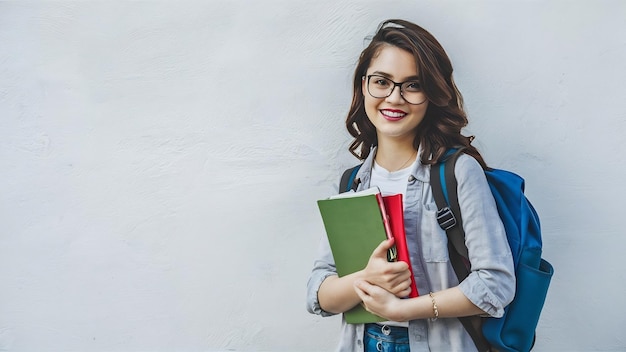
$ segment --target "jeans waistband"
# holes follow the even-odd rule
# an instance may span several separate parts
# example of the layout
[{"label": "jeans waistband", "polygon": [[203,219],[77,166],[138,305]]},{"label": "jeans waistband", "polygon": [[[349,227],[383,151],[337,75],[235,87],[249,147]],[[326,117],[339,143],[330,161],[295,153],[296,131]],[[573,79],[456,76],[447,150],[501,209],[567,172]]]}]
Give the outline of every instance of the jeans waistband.
[{"label": "jeans waistband", "polygon": [[365,325],[366,331],[373,331],[381,333],[388,336],[408,336],[408,327],[395,326],[373,323],[369,323]]}]

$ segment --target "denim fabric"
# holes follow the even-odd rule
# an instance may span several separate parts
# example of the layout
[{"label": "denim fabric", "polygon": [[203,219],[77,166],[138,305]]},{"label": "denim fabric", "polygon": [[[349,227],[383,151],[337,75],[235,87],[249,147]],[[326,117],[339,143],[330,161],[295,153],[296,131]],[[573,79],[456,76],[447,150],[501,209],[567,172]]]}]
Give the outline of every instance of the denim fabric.
[{"label": "denim fabric", "polygon": [[[515,278],[512,257],[501,220],[483,170],[475,159],[463,154],[458,160],[455,169],[458,186],[458,195],[471,265],[471,274],[460,284],[449,261],[446,233],[439,226],[436,219],[436,208],[430,185],[430,166],[417,162],[407,182],[405,217],[405,229],[415,280],[420,296],[457,286],[471,302],[491,316],[501,317],[505,306],[513,299],[515,292]],[[473,342],[457,318],[441,319],[434,321],[426,319],[409,321],[408,333],[411,351],[476,351]],[[327,276],[336,275],[335,265],[326,235],[321,235],[320,247],[307,286],[307,308],[311,313],[327,316],[332,314],[321,309],[317,296],[320,285]],[[346,324],[343,319],[339,351],[363,352],[364,324]],[[360,180],[359,190],[370,187],[371,170],[376,151],[374,148],[356,175]]]},{"label": "denim fabric", "polygon": [[364,338],[365,352],[410,352],[409,344],[408,329],[403,327],[399,327],[374,324],[366,324]]}]

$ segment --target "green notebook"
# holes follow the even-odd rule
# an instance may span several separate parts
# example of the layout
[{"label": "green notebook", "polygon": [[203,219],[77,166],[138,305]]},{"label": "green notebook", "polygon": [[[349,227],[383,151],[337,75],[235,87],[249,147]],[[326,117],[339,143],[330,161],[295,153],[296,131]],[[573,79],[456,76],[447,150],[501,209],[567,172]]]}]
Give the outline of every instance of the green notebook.
[{"label": "green notebook", "polygon": [[[345,193],[325,200],[318,200],[318,206],[323,220],[339,278],[365,268],[374,249],[387,237],[376,193],[381,194],[376,187],[360,192]],[[344,313],[347,323],[367,323],[384,321],[385,319],[366,311],[362,305],[358,305]]]}]

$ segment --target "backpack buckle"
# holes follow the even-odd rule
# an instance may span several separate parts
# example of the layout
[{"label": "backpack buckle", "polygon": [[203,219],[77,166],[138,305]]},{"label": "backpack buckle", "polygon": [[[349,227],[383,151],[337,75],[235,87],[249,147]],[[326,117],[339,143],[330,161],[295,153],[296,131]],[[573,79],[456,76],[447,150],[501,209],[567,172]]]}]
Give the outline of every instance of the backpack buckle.
[{"label": "backpack buckle", "polygon": [[457,222],[455,217],[453,213],[449,207],[445,207],[440,209],[437,211],[437,220],[439,224],[442,229],[447,231],[448,230],[455,226],[456,226]]}]

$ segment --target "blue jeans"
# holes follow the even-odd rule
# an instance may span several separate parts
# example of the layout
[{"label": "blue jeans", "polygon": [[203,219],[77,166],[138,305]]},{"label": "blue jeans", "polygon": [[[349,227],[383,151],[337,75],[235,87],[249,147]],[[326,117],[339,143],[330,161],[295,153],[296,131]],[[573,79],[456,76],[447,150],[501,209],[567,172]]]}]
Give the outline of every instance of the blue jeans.
[{"label": "blue jeans", "polygon": [[364,338],[365,352],[410,352],[408,333],[408,329],[404,327],[400,327],[374,324],[366,324]]}]

